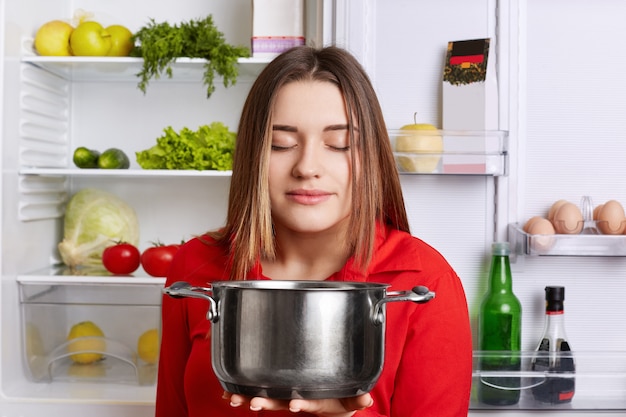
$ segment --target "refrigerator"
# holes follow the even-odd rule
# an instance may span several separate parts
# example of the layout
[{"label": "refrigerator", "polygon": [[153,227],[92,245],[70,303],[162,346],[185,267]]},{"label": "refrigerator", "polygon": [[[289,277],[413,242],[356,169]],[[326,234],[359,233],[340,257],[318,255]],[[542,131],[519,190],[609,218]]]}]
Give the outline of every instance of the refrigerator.
[{"label": "refrigerator", "polygon": [[[626,80],[622,74],[626,59],[622,46],[626,5],[612,0],[464,0],[418,1],[394,0],[305,0],[305,40],[310,45],[335,44],[349,49],[365,67],[377,91],[391,136],[402,126],[417,121],[435,125],[456,149],[444,148],[443,157],[477,158],[489,168],[400,175],[413,234],[434,246],[447,258],[464,282],[475,340],[479,304],[486,290],[491,243],[505,240],[511,244],[514,290],[523,306],[522,350],[535,350],[544,324],[544,286],[566,286],[566,329],[577,360],[577,389],[572,403],[562,406],[539,405],[525,400],[511,407],[488,407],[477,402],[473,393],[469,414],[523,416],[626,414],[626,338],[623,297],[626,293],[626,236],[557,236],[560,246],[541,251],[520,227],[533,215],[545,216],[551,204],[562,198],[578,204],[587,195],[597,205],[614,199],[626,205],[626,97]],[[201,82],[203,61],[181,58],[173,66],[173,77],[150,81],[145,93],[138,89],[139,58],[38,57],[31,47],[37,27],[50,20],[71,18],[76,10],[83,9],[105,24],[123,24],[134,32],[150,21],[175,23],[211,15],[229,43],[250,46],[254,13],[251,0],[212,1],[184,0],[177,2],[66,0],[0,0],[0,93],[1,160],[0,416],[31,417],[44,415],[153,416],[156,366],[136,360],[136,340],[143,330],[159,327],[160,299],[164,279],[151,277],[140,268],[131,278],[65,274],[56,245],[62,240],[65,204],[76,191],[91,187],[111,192],[133,206],[139,220],[141,251],[157,241],[174,244],[221,225],[225,220],[229,172],[141,170],[134,159],[135,152],[151,147],[166,127],[193,129],[218,120],[235,131],[244,99],[256,75],[271,58],[266,56],[240,59],[237,84],[227,89],[216,81],[216,90],[209,99]],[[445,131],[443,76],[448,42],[488,38],[497,87],[495,107],[496,126],[480,131]],[[75,375],[60,351],[70,326],[80,320],[97,320],[111,341],[105,368],[92,375]],[[129,170],[80,170],[72,164],[72,152],[78,145],[94,149],[121,148],[132,158]],[[473,384],[481,383],[480,369],[474,369]]]}]

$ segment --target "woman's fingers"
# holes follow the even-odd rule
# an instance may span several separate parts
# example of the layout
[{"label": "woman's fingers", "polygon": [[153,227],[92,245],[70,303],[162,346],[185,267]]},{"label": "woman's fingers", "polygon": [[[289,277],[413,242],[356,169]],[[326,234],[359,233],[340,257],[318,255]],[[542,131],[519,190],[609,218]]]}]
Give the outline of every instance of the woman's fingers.
[{"label": "woman's fingers", "polygon": [[351,416],[355,411],[364,409],[373,405],[373,400],[370,394],[364,394],[359,396],[341,399],[311,400],[294,399],[289,402],[289,409],[293,412],[306,412],[322,416]]},{"label": "woman's fingers", "polygon": [[354,397],[339,399],[305,400],[303,399],[281,400],[257,397],[252,398],[241,395],[225,392],[223,397],[230,400],[230,406],[235,407],[247,406],[253,411],[268,410],[266,411],[289,410],[294,413],[301,412],[306,412],[320,416],[328,416],[347,417],[353,415],[355,411],[364,409],[373,405],[373,399],[369,393]]},{"label": "woman's fingers", "polygon": [[288,409],[288,400],[279,400],[260,397],[255,397],[250,400],[250,409],[253,411],[267,410],[268,411],[284,410]]}]

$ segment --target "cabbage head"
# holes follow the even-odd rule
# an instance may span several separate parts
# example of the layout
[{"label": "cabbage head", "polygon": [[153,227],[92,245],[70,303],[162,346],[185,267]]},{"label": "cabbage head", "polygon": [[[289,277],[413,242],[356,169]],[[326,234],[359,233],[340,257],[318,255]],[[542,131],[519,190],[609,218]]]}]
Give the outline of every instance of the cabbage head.
[{"label": "cabbage head", "polygon": [[108,192],[92,188],[85,188],[74,194],[66,206],[64,225],[64,237],[58,247],[63,262],[71,268],[79,266],[102,266],[102,253],[105,248],[121,241],[137,246],[139,239],[139,225],[135,210],[118,197]]}]

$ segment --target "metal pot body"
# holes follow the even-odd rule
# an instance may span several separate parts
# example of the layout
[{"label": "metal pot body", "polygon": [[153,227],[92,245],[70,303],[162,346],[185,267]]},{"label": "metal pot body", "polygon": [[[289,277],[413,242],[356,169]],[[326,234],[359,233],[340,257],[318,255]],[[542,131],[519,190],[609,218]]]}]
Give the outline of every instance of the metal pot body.
[{"label": "metal pot body", "polygon": [[224,389],[232,393],[273,398],[338,398],[355,396],[371,390],[381,373],[384,359],[385,305],[386,301],[407,300],[423,302],[435,296],[426,289],[426,295],[396,293],[394,298],[386,298],[387,284],[314,281],[222,281],[213,283],[211,288],[186,288],[181,292],[164,290],[172,296],[193,296],[210,300],[207,318],[212,321],[212,366]]},{"label": "metal pot body", "polygon": [[327,288],[319,283],[299,283],[291,288],[279,281],[261,281],[264,285],[249,281],[240,286],[213,285],[214,296],[218,301],[219,318],[212,327],[212,350],[214,371],[228,391],[248,395],[278,398],[316,397],[321,398],[347,397],[370,391],[381,372],[384,355],[384,323],[376,323],[371,319],[373,306],[385,295],[385,286],[342,285],[340,291],[337,286]]}]

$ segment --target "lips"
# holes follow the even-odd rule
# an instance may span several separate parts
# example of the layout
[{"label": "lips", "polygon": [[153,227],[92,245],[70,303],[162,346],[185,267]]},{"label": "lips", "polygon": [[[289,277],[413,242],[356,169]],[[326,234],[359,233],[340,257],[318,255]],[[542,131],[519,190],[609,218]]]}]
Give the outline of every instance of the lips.
[{"label": "lips", "polygon": [[295,190],[292,190],[286,193],[288,199],[300,204],[307,205],[313,205],[321,203],[326,201],[331,198],[332,194],[326,191],[320,190],[310,190],[299,189]]}]

